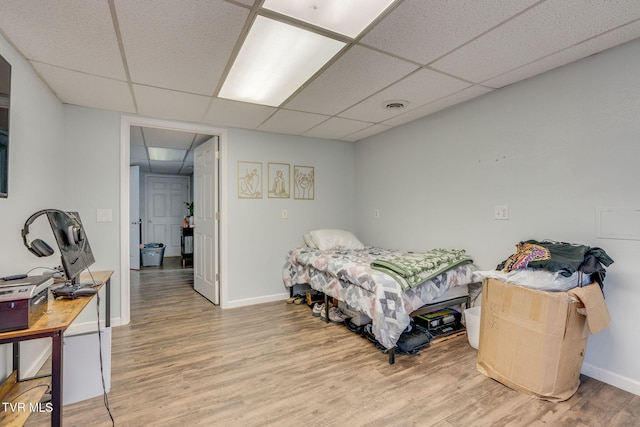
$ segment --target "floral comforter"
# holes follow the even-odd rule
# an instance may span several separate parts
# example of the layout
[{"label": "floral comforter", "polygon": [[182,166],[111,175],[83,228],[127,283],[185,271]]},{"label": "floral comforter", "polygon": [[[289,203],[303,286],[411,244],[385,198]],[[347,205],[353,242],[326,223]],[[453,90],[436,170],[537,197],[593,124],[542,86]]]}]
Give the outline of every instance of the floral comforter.
[{"label": "floral comforter", "polygon": [[291,250],[288,255],[283,270],[283,279],[286,287],[290,287],[297,284],[308,284],[314,289],[345,302],[350,306],[368,315],[372,320],[372,331],[379,343],[388,349],[394,348],[401,334],[410,323],[410,313],[441,296],[451,287],[470,284],[476,267],[471,263],[466,263],[443,272],[437,276],[421,284],[406,290],[387,273],[372,268],[371,263],[377,260],[395,260],[410,253],[371,247],[360,250],[332,250],[326,251],[305,247],[299,247]]}]

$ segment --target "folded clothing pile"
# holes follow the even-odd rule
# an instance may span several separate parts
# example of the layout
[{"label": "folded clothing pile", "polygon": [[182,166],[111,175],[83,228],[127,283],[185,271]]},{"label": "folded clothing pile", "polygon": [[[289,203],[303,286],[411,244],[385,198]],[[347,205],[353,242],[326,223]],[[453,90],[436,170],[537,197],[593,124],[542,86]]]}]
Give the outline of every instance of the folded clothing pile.
[{"label": "folded clothing pile", "polygon": [[[534,283],[542,284],[537,287],[541,290],[556,291],[565,291],[574,287],[580,287],[594,282],[599,284],[602,290],[606,272],[605,268],[614,262],[603,249],[584,245],[546,240],[542,241],[528,240],[517,243],[515,252],[497,266],[497,277],[495,272],[477,272],[477,277],[492,277],[508,282],[526,285]],[[520,280],[527,283],[516,283]],[[533,276],[537,280],[530,280]]]}]

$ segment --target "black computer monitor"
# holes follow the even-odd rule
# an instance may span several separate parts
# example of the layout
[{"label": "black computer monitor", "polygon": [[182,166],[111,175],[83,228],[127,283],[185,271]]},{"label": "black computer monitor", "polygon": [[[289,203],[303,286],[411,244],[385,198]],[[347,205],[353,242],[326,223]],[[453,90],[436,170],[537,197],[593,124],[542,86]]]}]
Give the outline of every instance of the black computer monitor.
[{"label": "black computer monitor", "polygon": [[61,255],[62,266],[68,281],[75,286],[89,286],[98,284],[93,282],[81,283],[79,280],[80,273],[89,268],[95,261],[89,242],[79,216],[77,212],[49,211],[47,215]]}]

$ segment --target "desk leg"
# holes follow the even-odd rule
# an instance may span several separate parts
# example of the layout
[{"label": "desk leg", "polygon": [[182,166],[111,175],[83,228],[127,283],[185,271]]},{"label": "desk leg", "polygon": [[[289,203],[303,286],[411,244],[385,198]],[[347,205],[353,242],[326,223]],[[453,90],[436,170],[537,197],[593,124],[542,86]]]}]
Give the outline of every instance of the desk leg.
[{"label": "desk leg", "polygon": [[105,327],[110,327],[111,305],[111,291],[110,287],[111,287],[110,281],[111,279],[109,278],[106,283],[105,286],[106,301],[105,304],[106,308],[105,319]]},{"label": "desk leg", "polygon": [[20,346],[19,341],[17,341],[13,343],[13,359],[12,366],[13,364],[13,369],[16,373],[16,381],[19,382],[21,381],[20,370]]},{"label": "desk leg", "polygon": [[51,426],[62,426],[62,421],[63,401],[62,397],[63,391],[62,385],[63,367],[63,335],[62,331],[56,331],[52,337],[52,366],[51,389],[52,404],[53,408],[51,416]]}]

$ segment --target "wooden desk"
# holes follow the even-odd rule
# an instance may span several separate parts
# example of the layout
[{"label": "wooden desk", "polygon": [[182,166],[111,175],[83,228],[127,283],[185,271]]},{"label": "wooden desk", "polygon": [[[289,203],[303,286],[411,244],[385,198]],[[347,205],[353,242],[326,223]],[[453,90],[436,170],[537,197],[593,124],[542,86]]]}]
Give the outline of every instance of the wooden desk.
[{"label": "wooden desk", "polygon": [[[62,380],[63,376],[63,334],[82,311],[95,296],[90,297],[81,297],[73,300],[67,299],[57,299],[49,298],[48,309],[45,313],[31,328],[0,333],[0,344],[14,343],[14,351],[13,370],[19,370],[18,346],[20,341],[50,337],[52,341],[52,357],[51,393],[52,399],[51,426],[62,426],[63,388]],[[106,301],[105,327],[110,327],[110,281],[113,271],[91,272],[96,281],[102,282],[98,289],[105,287]],[[81,275],[81,280],[90,280],[91,276],[86,272]],[[55,283],[52,287],[58,286]]]}]

